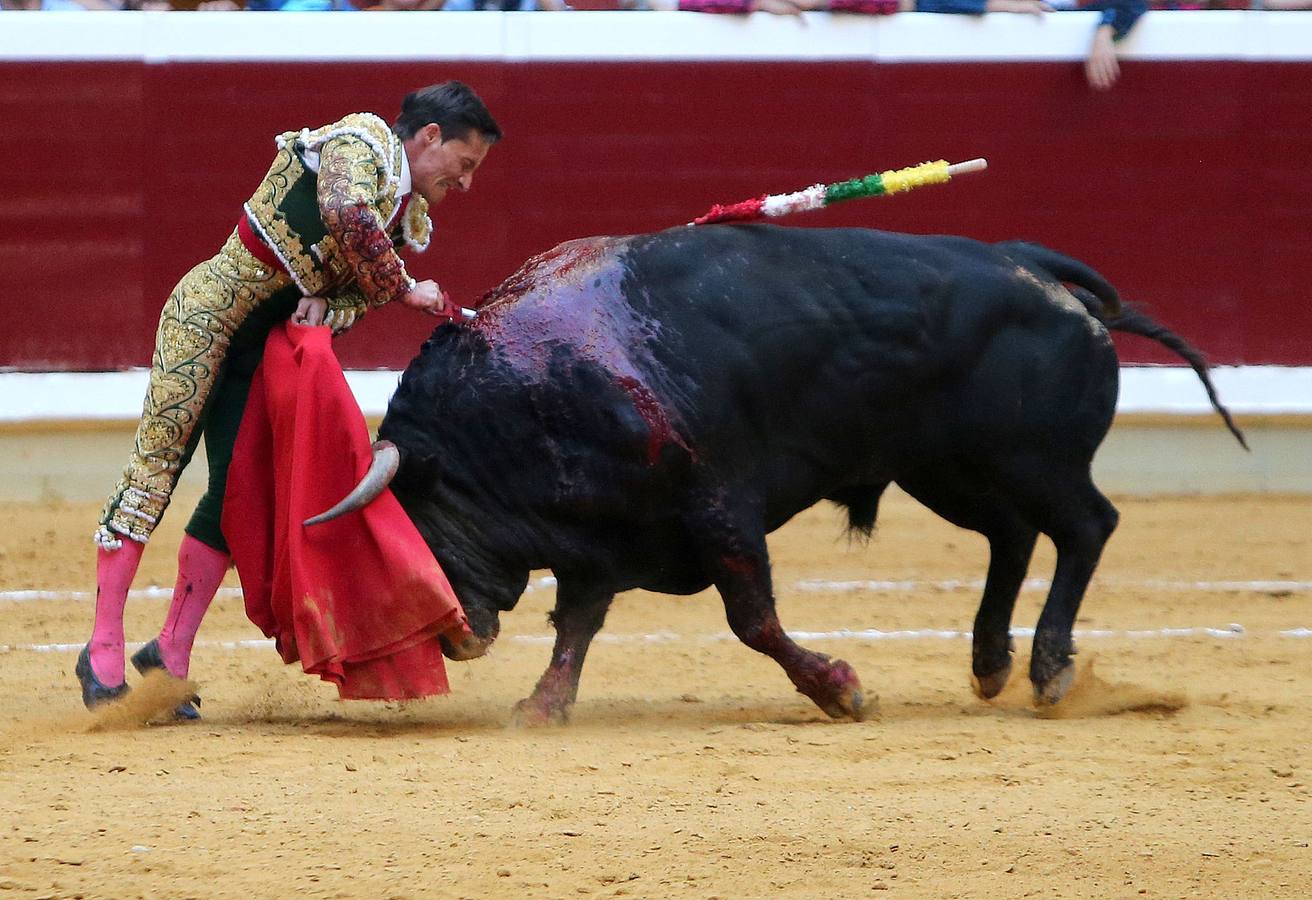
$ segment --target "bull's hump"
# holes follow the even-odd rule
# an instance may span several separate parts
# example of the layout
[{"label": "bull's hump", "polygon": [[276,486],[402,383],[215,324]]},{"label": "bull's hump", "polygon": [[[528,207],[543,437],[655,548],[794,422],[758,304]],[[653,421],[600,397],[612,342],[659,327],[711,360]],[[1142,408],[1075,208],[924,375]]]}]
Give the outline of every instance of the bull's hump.
[{"label": "bull's hump", "polygon": [[492,295],[493,301],[482,306],[471,328],[481,334],[490,352],[515,371],[542,378],[551,359],[573,358],[590,362],[617,377],[638,375],[636,356],[645,357],[645,346],[655,333],[658,325],[631,307],[624,293],[626,238],[604,237],[570,241],[532,259]]},{"label": "bull's hump", "polygon": [[477,305],[481,313],[495,312],[499,308],[515,302],[525,295],[579,284],[589,275],[616,258],[619,250],[628,238],[598,236],[567,241],[531,258],[500,285],[483,296]]},{"label": "bull's hump", "polygon": [[575,392],[573,377],[587,371],[591,385],[608,382],[643,423],[647,463],[655,466],[667,446],[676,446],[693,453],[679,431],[663,397],[664,370],[650,352],[662,329],[649,310],[637,310],[625,294],[627,238],[607,237],[570,241],[529,261],[491,296],[472,326],[482,335],[497,371],[516,385],[541,385],[561,401],[558,413],[565,416],[580,401],[592,407],[598,399]]}]

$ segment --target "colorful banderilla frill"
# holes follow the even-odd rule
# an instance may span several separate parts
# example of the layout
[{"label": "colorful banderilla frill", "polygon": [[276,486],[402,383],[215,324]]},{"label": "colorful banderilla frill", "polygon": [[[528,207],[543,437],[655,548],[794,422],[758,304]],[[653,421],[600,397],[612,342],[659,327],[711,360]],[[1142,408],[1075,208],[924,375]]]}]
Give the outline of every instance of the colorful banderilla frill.
[{"label": "colorful banderilla frill", "polygon": [[831,184],[818,184],[794,193],[767,195],[732,204],[714,206],[706,213],[694,220],[692,224],[701,225],[715,223],[748,221],[760,218],[770,218],[819,209],[841,201],[904,192],[923,185],[945,183],[955,175],[984,170],[987,164],[984,159],[976,159],[952,165],[942,159],[898,170],[892,170]]}]

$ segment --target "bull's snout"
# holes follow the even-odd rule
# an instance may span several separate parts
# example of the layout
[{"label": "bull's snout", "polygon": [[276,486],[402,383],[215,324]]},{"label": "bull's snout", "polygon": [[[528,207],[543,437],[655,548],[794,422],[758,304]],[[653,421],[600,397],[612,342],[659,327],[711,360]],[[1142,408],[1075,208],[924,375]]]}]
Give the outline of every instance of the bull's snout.
[{"label": "bull's snout", "polygon": [[456,661],[464,661],[483,657],[496,638],[486,639],[470,634],[458,643],[454,643],[444,636],[439,637],[443,653],[447,658]]},{"label": "bull's snout", "polygon": [[453,642],[444,636],[439,637],[444,655],[449,659],[459,661],[471,660],[483,656],[495,641],[499,633],[499,618],[495,613],[476,608],[470,608],[466,611],[471,633],[459,642]]}]

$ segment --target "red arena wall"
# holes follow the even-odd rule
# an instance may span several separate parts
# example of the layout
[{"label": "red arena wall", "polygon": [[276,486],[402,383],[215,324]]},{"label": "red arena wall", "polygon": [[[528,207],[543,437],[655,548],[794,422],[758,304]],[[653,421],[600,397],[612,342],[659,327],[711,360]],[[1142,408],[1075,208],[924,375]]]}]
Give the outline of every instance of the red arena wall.
[{"label": "red arena wall", "polygon": [[[792,219],[790,224],[958,233],[987,240],[1027,237],[1080,257],[1222,364],[1312,364],[1312,307],[1302,294],[1312,277],[1312,184],[1304,170],[1312,152],[1312,59],[1125,58],[1117,88],[1102,95],[1087,88],[1078,60],[680,59],[150,59],[26,59],[0,53],[0,112],[16,149],[0,173],[0,266],[5,322],[0,338],[0,368],[95,370],[148,365],[154,319],[171,286],[189,267],[217,250],[272,157],[274,134],[368,109],[391,119],[405,90],[450,77],[464,79],[482,94],[508,134],[476,177],[473,194],[452,196],[436,210],[434,246],[409,264],[416,277],[434,277],[468,306],[530,256],[566,239],[600,233],[629,233],[682,224],[712,204],[937,159],[989,158],[989,172],[908,195],[860,202]],[[429,329],[421,317],[389,308],[340,342],[341,357],[348,367],[404,367]],[[1179,361],[1131,340],[1121,348],[1128,362]]]}]

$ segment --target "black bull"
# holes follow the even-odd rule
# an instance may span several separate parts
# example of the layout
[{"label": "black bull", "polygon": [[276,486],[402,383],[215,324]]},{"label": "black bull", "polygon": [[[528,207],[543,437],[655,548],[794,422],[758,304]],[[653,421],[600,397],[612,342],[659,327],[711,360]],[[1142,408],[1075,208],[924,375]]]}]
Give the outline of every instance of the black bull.
[{"label": "black bull", "polygon": [[500,611],[513,609],[533,569],[551,569],[558,580],[555,647],[549,667],[517,712],[523,721],[565,720],[573,703],[585,654],[616,592],[637,588],[683,595],[716,586],[735,636],[780,664],[797,688],[831,716],[859,718],[870,710],[852,667],[792,642],[777,620],[765,535],[824,498],[846,507],[853,530],[871,532],[882,492],[894,482],[944,519],[986,536],[992,555],[974,626],[972,665],[977,694],[994,697],[1011,673],[1010,618],[1039,532],[1057,547],[1056,571],[1034,636],[1030,675],[1037,702],[1056,703],[1072,682],[1072,622],[1119,514],[1091,481],[1090,463],[1114,416],[1119,366],[1108,328],[1154,337],[1193,364],[1232,431],[1242,440],[1212,391],[1202,359],[1181,339],[1134,310],[1122,308],[1115,290],[1090,267],[1040,246],[1018,242],[990,245],[959,237],[753,226],[715,226],[573,241],[533,259],[484,299],[476,323],[438,328],[405,372],[379,433],[402,454],[393,489],[452,581],[476,636],[446,652],[459,660],[481,655],[498,635]]}]

